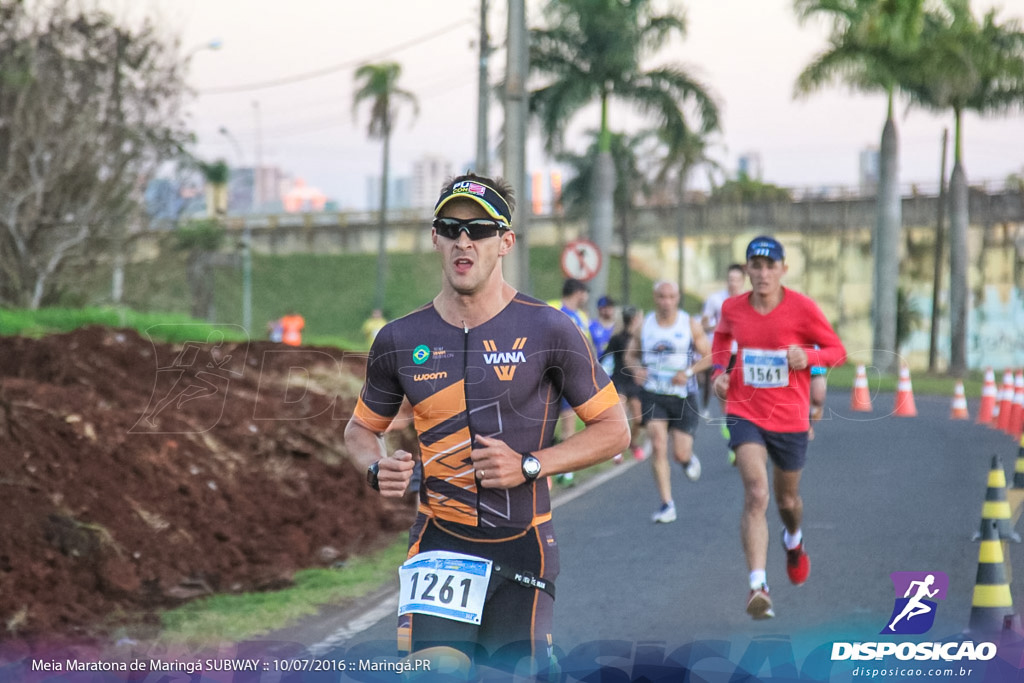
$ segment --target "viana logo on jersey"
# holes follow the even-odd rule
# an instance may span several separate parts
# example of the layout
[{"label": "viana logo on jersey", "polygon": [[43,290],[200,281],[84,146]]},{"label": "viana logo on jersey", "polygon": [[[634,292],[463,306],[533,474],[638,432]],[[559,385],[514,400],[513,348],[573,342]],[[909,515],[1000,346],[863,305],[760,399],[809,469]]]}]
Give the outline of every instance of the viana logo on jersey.
[{"label": "viana logo on jersey", "polygon": [[518,363],[526,363],[526,357],[522,350],[528,337],[515,338],[511,352],[499,352],[494,340],[483,340],[485,351],[483,356],[485,363],[493,367],[499,380],[512,381]]}]

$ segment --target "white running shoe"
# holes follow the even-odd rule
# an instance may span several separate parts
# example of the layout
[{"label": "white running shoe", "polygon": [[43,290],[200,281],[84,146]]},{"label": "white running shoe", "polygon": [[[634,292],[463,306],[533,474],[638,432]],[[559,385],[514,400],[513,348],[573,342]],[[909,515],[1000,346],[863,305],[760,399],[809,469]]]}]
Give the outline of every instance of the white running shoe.
[{"label": "white running shoe", "polygon": [[652,521],[658,523],[670,523],[676,521],[677,517],[676,510],[673,502],[664,503],[659,510],[652,515]]},{"label": "white running shoe", "polygon": [[692,454],[689,463],[683,467],[684,472],[689,480],[696,481],[701,477],[702,470],[700,461],[696,454]]},{"label": "white running shoe", "polygon": [[762,584],[760,588],[750,590],[746,611],[753,619],[758,620],[772,618],[776,615],[773,610],[773,604],[767,586]]}]

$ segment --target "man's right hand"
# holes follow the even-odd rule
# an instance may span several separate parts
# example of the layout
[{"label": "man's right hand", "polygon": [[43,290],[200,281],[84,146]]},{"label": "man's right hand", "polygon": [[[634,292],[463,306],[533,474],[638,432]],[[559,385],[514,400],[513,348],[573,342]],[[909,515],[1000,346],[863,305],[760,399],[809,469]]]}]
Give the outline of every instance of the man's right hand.
[{"label": "man's right hand", "polygon": [[381,495],[387,497],[402,497],[405,493],[411,480],[415,463],[411,453],[403,450],[396,450],[392,455],[382,458],[378,463],[379,470],[378,475],[378,482]]}]

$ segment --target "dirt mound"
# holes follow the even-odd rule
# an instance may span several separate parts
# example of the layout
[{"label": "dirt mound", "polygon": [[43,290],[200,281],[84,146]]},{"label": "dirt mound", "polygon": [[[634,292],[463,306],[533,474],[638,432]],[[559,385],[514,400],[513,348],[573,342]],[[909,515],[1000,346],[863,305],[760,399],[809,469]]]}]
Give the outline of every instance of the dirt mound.
[{"label": "dirt mound", "polygon": [[[297,568],[329,565],[352,554],[377,548],[410,523],[414,511],[410,503],[388,504],[366,488],[362,474],[346,461],[342,435],[365,371],[365,357],[327,348],[291,348],[269,343],[234,344],[212,339],[172,346],[145,339],[132,331],[94,327],[40,339],[0,338],[0,495],[4,502],[0,528],[0,639],[86,635],[121,615],[138,615],[211,592],[248,591],[284,586]],[[388,437],[411,451],[416,441],[408,428]]]}]

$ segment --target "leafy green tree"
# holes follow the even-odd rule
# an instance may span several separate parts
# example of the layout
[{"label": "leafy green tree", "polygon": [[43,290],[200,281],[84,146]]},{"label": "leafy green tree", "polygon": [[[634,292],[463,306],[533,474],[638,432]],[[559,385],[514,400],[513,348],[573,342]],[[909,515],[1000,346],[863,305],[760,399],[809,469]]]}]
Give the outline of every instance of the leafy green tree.
[{"label": "leafy green tree", "polygon": [[185,82],[176,42],[167,38],[166,29],[148,20],[136,28],[124,28],[109,14],[70,0],[48,0],[34,3],[0,0],[0,303],[35,309],[59,296],[62,275],[73,267],[86,268],[116,251],[125,233],[141,221],[139,182],[153,176],[163,161],[179,154],[189,137],[180,114]]},{"label": "leafy green tree", "polygon": [[782,202],[788,202],[792,200],[791,192],[786,188],[749,178],[746,174],[741,172],[735,179],[730,179],[712,190],[711,197],[711,202],[722,203]]},{"label": "leafy green tree", "polygon": [[[615,173],[608,109],[613,98],[634,106],[645,115],[654,116],[658,127],[668,131],[667,140],[681,141],[697,119],[696,129],[705,133],[719,128],[719,109],[706,87],[680,66],[667,65],[646,69],[641,64],[674,37],[685,37],[685,18],[682,12],[659,14],[650,0],[549,0],[544,10],[547,28],[531,29],[530,70],[544,82],[530,94],[530,108],[543,127],[549,152],[561,152],[566,127],[581,109],[596,101],[601,105],[598,144],[591,194],[589,235],[606,255],[611,244],[614,216]],[[592,284],[596,291],[607,290],[608,272],[606,259]]]},{"label": "leafy green tree", "polygon": [[876,226],[872,242],[875,268],[873,303],[873,364],[884,371],[895,371],[897,365],[896,328],[900,238],[902,225],[898,170],[898,137],[893,115],[895,98],[908,72],[919,59],[924,18],[924,0],[795,0],[794,5],[800,20],[821,16],[833,22],[828,46],[813,59],[798,76],[795,91],[798,96],[807,95],[838,79],[857,91],[885,93],[887,101],[886,118],[881,137]]},{"label": "leafy green tree", "polygon": [[417,100],[412,93],[399,87],[398,81],[401,75],[401,66],[393,61],[376,64],[368,64],[357,68],[354,75],[358,85],[353,100],[353,112],[356,113],[363,102],[370,102],[370,118],[368,126],[368,136],[382,141],[382,165],[380,199],[380,223],[378,237],[378,268],[374,304],[374,308],[384,308],[387,273],[387,251],[386,244],[390,149],[391,134],[400,105],[404,102],[413,106],[414,114],[418,113]]},{"label": "leafy green tree", "polygon": [[980,21],[972,13],[968,0],[945,0],[944,7],[927,13],[923,33],[922,56],[907,88],[917,103],[937,111],[952,111],[954,116],[954,162],[949,184],[950,210],[950,291],[951,343],[949,373],[961,378],[966,370],[966,356],[968,293],[968,186],[963,154],[963,114],[969,110],[984,116],[1024,110],[1024,32],[1019,21],[1011,20],[999,23],[997,10],[989,10]]}]

